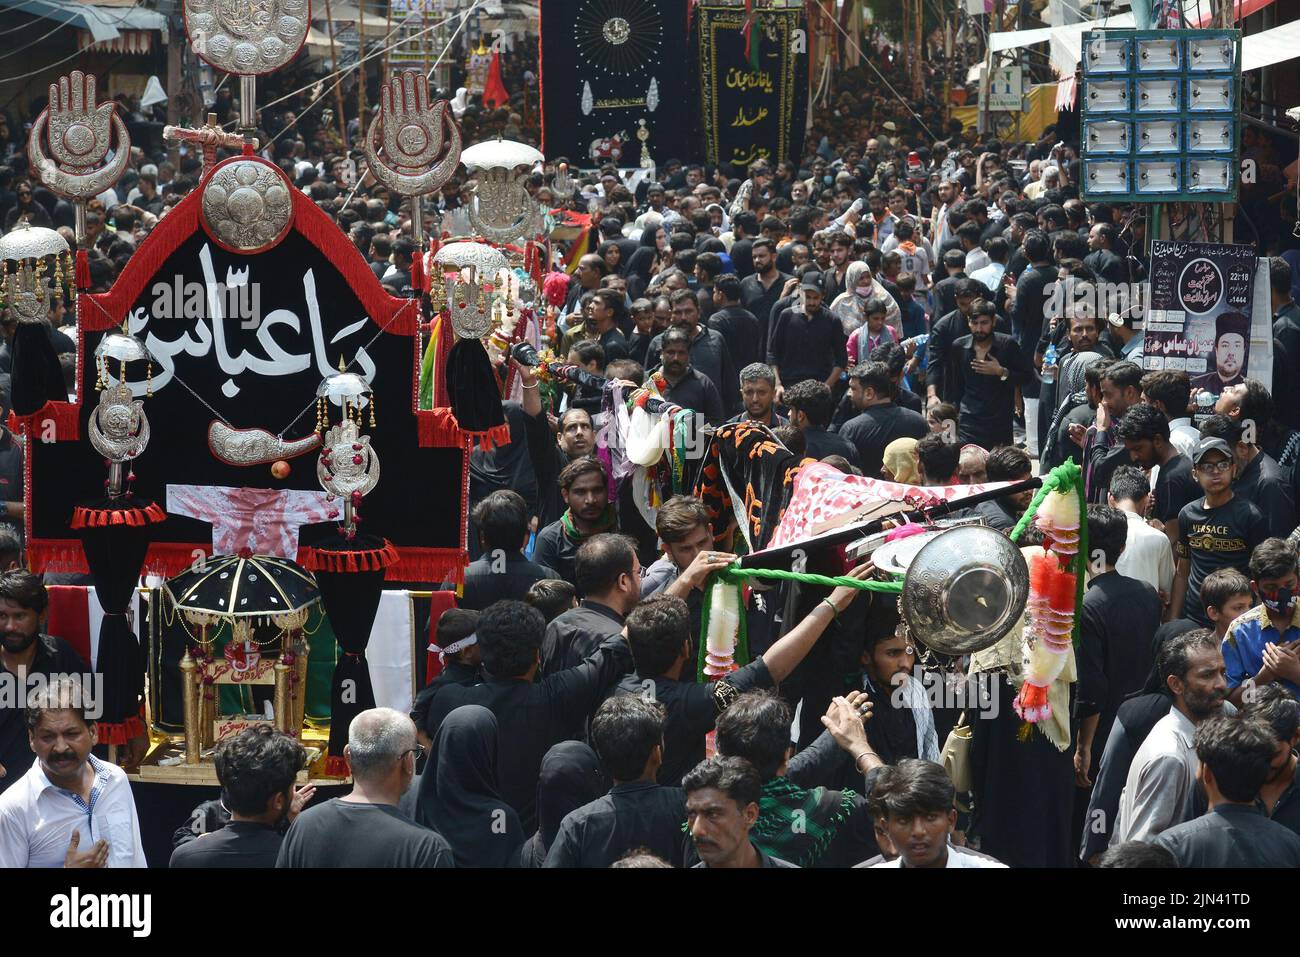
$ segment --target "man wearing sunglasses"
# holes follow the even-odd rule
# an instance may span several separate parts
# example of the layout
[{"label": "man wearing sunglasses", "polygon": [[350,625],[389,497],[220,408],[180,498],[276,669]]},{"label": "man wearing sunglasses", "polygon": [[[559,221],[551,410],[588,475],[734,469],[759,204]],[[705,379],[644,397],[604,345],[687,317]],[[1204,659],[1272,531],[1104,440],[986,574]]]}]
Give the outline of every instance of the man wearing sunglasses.
[{"label": "man wearing sunglasses", "polygon": [[1200,597],[1200,585],[1207,575],[1221,568],[1233,567],[1247,575],[1251,553],[1268,535],[1267,521],[1259,509],[1243,497],[1234,495],[1232,485],[1236,471],[1232,450],[1222,438],[1206,437],[1197,444],[1193,457],[1193,475],[1205,495],[1184,506],[1180,512],[1176,570],[1169,618],[1173,620],[1185,616],[1203,627],[1211,627]]}]

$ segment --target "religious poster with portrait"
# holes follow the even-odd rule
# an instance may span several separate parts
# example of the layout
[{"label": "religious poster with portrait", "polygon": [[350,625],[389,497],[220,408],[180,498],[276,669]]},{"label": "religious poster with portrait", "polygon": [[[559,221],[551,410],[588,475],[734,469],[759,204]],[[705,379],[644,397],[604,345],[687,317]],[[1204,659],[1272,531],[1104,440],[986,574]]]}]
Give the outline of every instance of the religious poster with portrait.
[{"label": "religious poster with portrait", "polygon": [[797,161],[801,158],[807,103],[807,68],[806,33],[801,9],[755,9],[747,13],[743,7],[701,6],[698,11],[698,35],[701,108],[707,161],[730,169],[732,175],[744,178],[746,166],[760,159],[774,165],[786,159]]},{"label": "religious poster with portrait", "polygon": [[637,132],[643,127],[650,133],[645,145],[654,161],[696,159],[688,104],[687,35],[687,3],[682,0],[549,0],[540,6],[540,72],[542,123],[542,150],[549,159],[565,158],[573,166],[588,169],[608,165],[631,169],[640,166],[643,146]]},{"label": "religious poster with portrait", "polygon": [[1215,396],[1249,376],[1268,384],[1271,380],[1268,332],[1257,349],[1252,331],[1258,258],[1252,245],[1152,241],[1149,304],[1144,333],[1144,365],[1147,370],[1181,370],[1189,375],[1193,392],[1202,391]]}]

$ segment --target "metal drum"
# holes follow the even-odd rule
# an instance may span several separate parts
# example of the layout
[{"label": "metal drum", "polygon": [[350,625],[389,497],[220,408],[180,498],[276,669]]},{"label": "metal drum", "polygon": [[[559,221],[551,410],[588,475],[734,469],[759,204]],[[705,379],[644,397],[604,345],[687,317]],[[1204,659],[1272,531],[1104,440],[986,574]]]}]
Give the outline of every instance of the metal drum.
[{"label": "metal drum", "polygon": [[923,546],[908,565],[900,604],[901,612],[914,638],[936,652],[962,656],[988,648],[1008,633],[1020,618],[1028,598],[1029,578],[1027,564],[1019,549],[1003,534],[985,526],[964,526],[942,533]]}]

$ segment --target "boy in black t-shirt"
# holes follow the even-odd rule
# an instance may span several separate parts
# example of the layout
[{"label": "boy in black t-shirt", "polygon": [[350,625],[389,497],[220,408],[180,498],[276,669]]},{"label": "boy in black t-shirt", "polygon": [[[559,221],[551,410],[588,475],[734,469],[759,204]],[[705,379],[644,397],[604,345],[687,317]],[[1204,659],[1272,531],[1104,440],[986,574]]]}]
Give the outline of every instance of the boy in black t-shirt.
[{"label": "boy in black t-shirt", "polygon": [[1203,627],[1211,627],[1200,598],[1200,587],[1206,576],[1220,568],[1234,567],[1246,574],[1252,549],[1268,536],[1267,523],[1260,510],[1244,498],[1234,495],[1232,488],[1235,466],[1230,448],[1221,438],[1203,438],[1195,448],[1193,473],[1205,496],[1184,506],[1179,515],[1178,558],[1169,618],[1187,617]]}]

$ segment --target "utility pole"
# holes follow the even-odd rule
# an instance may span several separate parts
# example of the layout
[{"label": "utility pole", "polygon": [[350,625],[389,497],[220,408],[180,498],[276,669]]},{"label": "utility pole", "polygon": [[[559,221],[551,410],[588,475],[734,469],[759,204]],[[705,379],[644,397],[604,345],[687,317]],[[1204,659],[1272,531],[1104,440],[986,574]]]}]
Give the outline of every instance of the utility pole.
[{"label": "utility pole", "polygon": [[[177,10],[168,14],[166,39],[167,47],[167,124],[175,127],[185,125],[191,117],[182,115],[182,58],[186,37],[182,15]],[[179,143],[173,143],[168,150],[170,162],[179,169]]]},{"label": "utility pole", "polygon": [[[334,91],[336,102],[337,121],[339,129],[340,141],[340,147],[346,149],[347,143],[345,110],[342,89],[342,76],[335,76]],[[335,40],[334,22],[331,7],[331,0],[325,0],[326,17],[331,56],[332,69],[337,74],[340,69]]]}]

